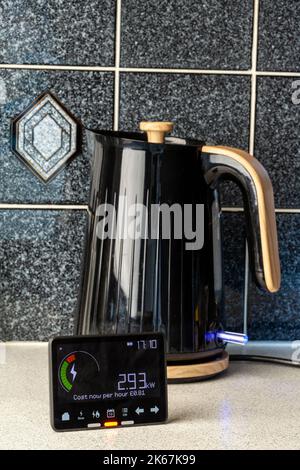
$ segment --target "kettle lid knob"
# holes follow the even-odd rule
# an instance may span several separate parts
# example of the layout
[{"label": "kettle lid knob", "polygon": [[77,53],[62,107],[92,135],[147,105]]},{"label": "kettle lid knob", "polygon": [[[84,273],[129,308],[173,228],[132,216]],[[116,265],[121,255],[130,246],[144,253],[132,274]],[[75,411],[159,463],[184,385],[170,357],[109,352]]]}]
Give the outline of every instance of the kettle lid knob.
[{"label": "kettle lid knob", "polygon": [[170,132],[172,131],[174,126],[172,122],[164,122],[142,121],[139,126],[141,131],[143,131],[147,133],[147,138],[149,143],[157,143],[159,144],[164,143],[165,134]]}]

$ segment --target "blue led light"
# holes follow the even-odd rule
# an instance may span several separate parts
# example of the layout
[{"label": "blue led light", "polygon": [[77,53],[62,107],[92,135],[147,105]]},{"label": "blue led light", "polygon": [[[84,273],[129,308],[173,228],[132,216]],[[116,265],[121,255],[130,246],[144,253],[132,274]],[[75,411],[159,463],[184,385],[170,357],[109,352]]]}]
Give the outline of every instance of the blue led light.
[{"label": "blue led light", "polygon": [[211,341],[215,340],[216,336],[216,333],[214,332],[207,332],[205,336],[206,341],[210,342]]},{"label": "blue led light", "polygon": [[226,342],[237,344],[245,345],[248,341],[248,336],[244,334],[239,333],[222,331],[218,331],[216,334],[216,336],[217,338]]},{"label": "blue led light", "polygon": [[205,334],[205,338],[207,342],[213,341],[216,340],[220,340],[225,342],[237,344],[244,345],[248,342],[248,336],[244,334],[232,332],[224,331],[212,332],[214,331],[210,331]]}]

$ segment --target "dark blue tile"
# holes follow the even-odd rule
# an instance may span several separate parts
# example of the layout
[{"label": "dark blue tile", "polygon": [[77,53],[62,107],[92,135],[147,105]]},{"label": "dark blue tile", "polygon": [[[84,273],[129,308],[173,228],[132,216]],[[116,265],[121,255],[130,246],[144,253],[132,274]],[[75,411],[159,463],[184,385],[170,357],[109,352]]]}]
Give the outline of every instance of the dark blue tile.
[{"label": "dark blue tile", "polygon": [[[125,130],[138,129],[138,125],[141,120],[170,120],[175,123],[174,134],[181,137],[190,137],[202,139],[208,143],[229,145],[247,150],[249,134],[249,117],[250,81],[248,77],[220,75],[162,74],[126,74],[122,73],[121,81],[120,127]],[[242,205],[242,197],[234,184],[222,183],[222,202],[224,206]]]},{"label": "dark blue tile", "polygon": [[164,2],[157,0],[148,1],[144,0],[123,0],[122,4],[121,53],[121,62],[123,66],[136,67],[154,67],[216,69],[247,69],[251,67],[250,62],[252,34],[252,17],[253,9],[252,2],[245,0],[226,1],[202,0],[171,0]]},{"label": "dark blue tile", "polygon": [[258,70],[277,71],[300,71],[299,55],[300,41],[300,24],[299,20],[300,10],[300,4],[298,0],[291,0],[287,1],[277,0],[260,0],[259,23],[258,60]]},{"label": "dark blue tile", "polygon": [[257,103],[256,126],[255,153],[256,157],[261,161],[267,170],[273,183],[276,206],[284,208],[300,208],[300,181],[299,177],[300,167],[300,143],[299,136],[300,114],[300,104],[294,104],[293,95],[296,91],[292,87],[294,80],[293,78],[277,77],[259,77],[257,84]]},{"label": "dark blue tile", "polygon": [[120,128],[125,129],[138,129],[140,120],[170,120],[175,123],[174,134],[183,137],[187,136],[202,139],[207,142],[235,146],[247,149],[248,144],[249,124],[250,81],[248,77],[241,76],[213,75],[134,73],[121,73],[121,82]]},{"label": "dark blue tile", "polygon": [[243,199],[242,194],[239,187],[232,181],[223,180],[220,185],[219,187],[221,204],[223,208],[229,207],[233,207],[235,206],[241,208],[243,207]]},{"label": "dark blue tile", "polygon": [[1,263],[0,286],[0,340],[46,340],[54,334],[71,334],[73,326],[73,317],[76,307],[79,290],[80,274],[83,256],[86,221],[86,211],[62,211],[6,210],[0,212],[0,255]]},{"label": "dark blue tile", "polygon": [[245,221],[243,212],[223,212],[222,217],[223,241],[223,254],[224,310],[224,319],[223,323],[224,329],[242,333],[244,328],[243,314],[244,292],[245,262]]},{"label": "dark blue tile", "polygon": [[87,157],[85,141],[83,147],[83,151],[58,175],[46,185],[37,178],[15,155],[11,149],[11,119],[16,117],[28,107],[31,102],[45,90],[51,91],[68,109],[75,116],[82,121],[84,126],[91,127],[111,128],[113,117],[113,75],[108,73],[83,72],[39,71],[1,70],[0,75],[0,179],[3,183],[0,187],[0,203],[74,203],[85,204],[88,198],[90,165]]},{"label": "dark blue tile", "polygon": [[66,0],[2,0],[1,4],[0,25],[0,63],[11,64],[54,64],[110,66],[114,64],[115,1],[111,0],[70,1]]},{"label": "dark blue tile", "polygon": [[275,294],[262,293],[252,282],[250,286],[249,299],[249,305],[248,324],[249,338],[253,340],[294,340],[300,338],[300,232],[300,214],[289,214],[277,214],[277,219],[279,239],[279,244],[282,274],[282,283],[280,291]]}]

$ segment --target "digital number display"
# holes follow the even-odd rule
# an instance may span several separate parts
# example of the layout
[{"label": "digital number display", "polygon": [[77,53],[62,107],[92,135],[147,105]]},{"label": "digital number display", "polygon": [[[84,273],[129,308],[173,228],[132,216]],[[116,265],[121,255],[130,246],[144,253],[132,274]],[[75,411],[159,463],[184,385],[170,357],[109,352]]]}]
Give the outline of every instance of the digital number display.
[{"label": "digital number display", "polygon": [[51,416],[51,422],[54,429],[59,430],[120,426],[165,421],[167,416],[166,397],[166,371],[164,345],[164,339],[162,334],[140,334],[132,335],[66,337],[55,338],[50,344]]},{"label": "digital number display", "polygon": [[[123,373],[119,374],[118,387],[118,391],[133,390],[140,391],[145,390],[149,388],[155,388],[155,382],[147,382],[147,376],[146,372],[140,372],[138,373],[132,372],[130,373]],[[142,391],[141,394],[145,394]]]},{"label": "digital number display", "polygon": [[155,339],[151,339],[153,340],[138,340],[137,342],[137,346],[139,350],[146,349],[157,349],[157,340]]}]

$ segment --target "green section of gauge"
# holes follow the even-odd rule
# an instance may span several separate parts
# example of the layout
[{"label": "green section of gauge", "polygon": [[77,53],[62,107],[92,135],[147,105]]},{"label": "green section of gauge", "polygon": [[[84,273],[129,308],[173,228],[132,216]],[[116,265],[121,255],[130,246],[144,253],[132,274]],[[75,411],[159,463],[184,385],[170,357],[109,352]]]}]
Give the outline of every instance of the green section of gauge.
[{"label": "green section of gauge", "polygon": [[70,391],[72,389],[72,385],[69,381],[67,377],[67,369],[69,365],[70,364],[66,361],[64,361],[61,367],[60,371],[60,375],[61,381],[66,390]]}]

